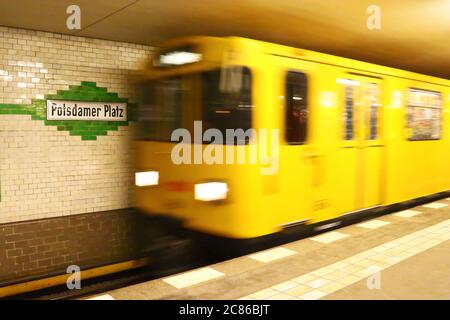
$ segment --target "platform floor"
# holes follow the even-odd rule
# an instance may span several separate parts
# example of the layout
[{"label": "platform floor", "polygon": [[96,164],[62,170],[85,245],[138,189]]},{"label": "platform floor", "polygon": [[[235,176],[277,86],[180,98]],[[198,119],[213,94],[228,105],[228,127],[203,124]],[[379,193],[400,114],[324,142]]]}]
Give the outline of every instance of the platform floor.
[{"label": "platform floor", "polygon": [[172,276],[126,287],[95,296],[94,299],[246,299],[250,300],[273,299],[291,300],[328,299],[450,299],[450,198],[448,198],[339,229],[263,251]]}]

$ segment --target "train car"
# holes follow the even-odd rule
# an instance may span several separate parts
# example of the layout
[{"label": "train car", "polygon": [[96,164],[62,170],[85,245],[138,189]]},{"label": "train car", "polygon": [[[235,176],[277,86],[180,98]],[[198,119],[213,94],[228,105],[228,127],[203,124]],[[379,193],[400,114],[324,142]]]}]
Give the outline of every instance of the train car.
[{"label": "train car", "polygon": [[[450,190],[450,84],[449,80],[297,48],[238,37],[189,37],[163,43],[139,75],[139,127],[136,145],[136,174],[135,201],[137,208],[146,213],[170,217],[180,222],[184,228],[215,238],[239,241],[261,238],[298,225],[312,226],[364,211]],[[220,139],[220,133],[225,138],[229,130],[249,133],[232,139]]]}]

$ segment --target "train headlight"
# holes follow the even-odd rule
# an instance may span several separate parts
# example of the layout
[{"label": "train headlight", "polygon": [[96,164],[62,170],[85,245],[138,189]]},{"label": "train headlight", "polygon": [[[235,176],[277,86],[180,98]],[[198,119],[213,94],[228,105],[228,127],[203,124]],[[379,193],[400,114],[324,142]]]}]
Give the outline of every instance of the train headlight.
[{"label": "train headlight", "polygon": [[149,171],[145,172],[136,172],[135,175],[135,182],[136,186],[149,186],[158,185],[159,179],[159,172],[155,171]]},{"label": "train headlight", "polygon": [[222,200],[227,198],[228,188],[227,183],[223,182],[207,182],[203,183],[195,184],[195,199],[202,201],[211,201]]}]

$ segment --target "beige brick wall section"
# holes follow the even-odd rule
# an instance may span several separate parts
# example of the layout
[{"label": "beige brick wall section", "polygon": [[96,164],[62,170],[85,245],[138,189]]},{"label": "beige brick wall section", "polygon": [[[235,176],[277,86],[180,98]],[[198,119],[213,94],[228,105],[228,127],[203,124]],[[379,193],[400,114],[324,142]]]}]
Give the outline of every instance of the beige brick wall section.
[{"label": "beige brick wall section", "polygon": [[[108,132],[108,136],[99,136],[96,141],[82,141],[80,136],[71,136],[65,131],[57,131],[57,126],[46,126],[43,121],[35,121],[28,115],[0,115],[0,223],[124,208],[131,206],[130,187],[133,181],[132,155],[130,144],[135,123],[130,122],[129,126],[121,126],[118,131]],[[134,92],[129,80],[132,72],[140,67],[142,62],[151,53],[151,48],[147,46],[19,29],[0,27],[0,104],[29,104],[33,98],[42,99],[44,95],[68,89],[68,85],[79,85],[81,81],[94,81],[98,86],[108,88],[108,92],[116,92],[121,97],[134,101]]]}]

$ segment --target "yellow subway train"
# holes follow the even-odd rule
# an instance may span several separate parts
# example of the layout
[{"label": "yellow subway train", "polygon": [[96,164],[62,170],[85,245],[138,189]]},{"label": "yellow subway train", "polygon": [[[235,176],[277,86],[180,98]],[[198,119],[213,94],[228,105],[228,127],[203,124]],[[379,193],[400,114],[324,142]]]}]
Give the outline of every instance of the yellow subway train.
[{"label": "yellow subway train", "polygon": [[245,240],[264,237],[298,225],[314,225],[421,197],[450,190],[450,80],[296,48],[238,37],[189,37],[162,43],[136,79],[139,87],[138,128],[136,146],[136,186],[134,191],[136,207],[145,213],[170,217],[180,222],[184,228],[200,234],[226,239]]}]

